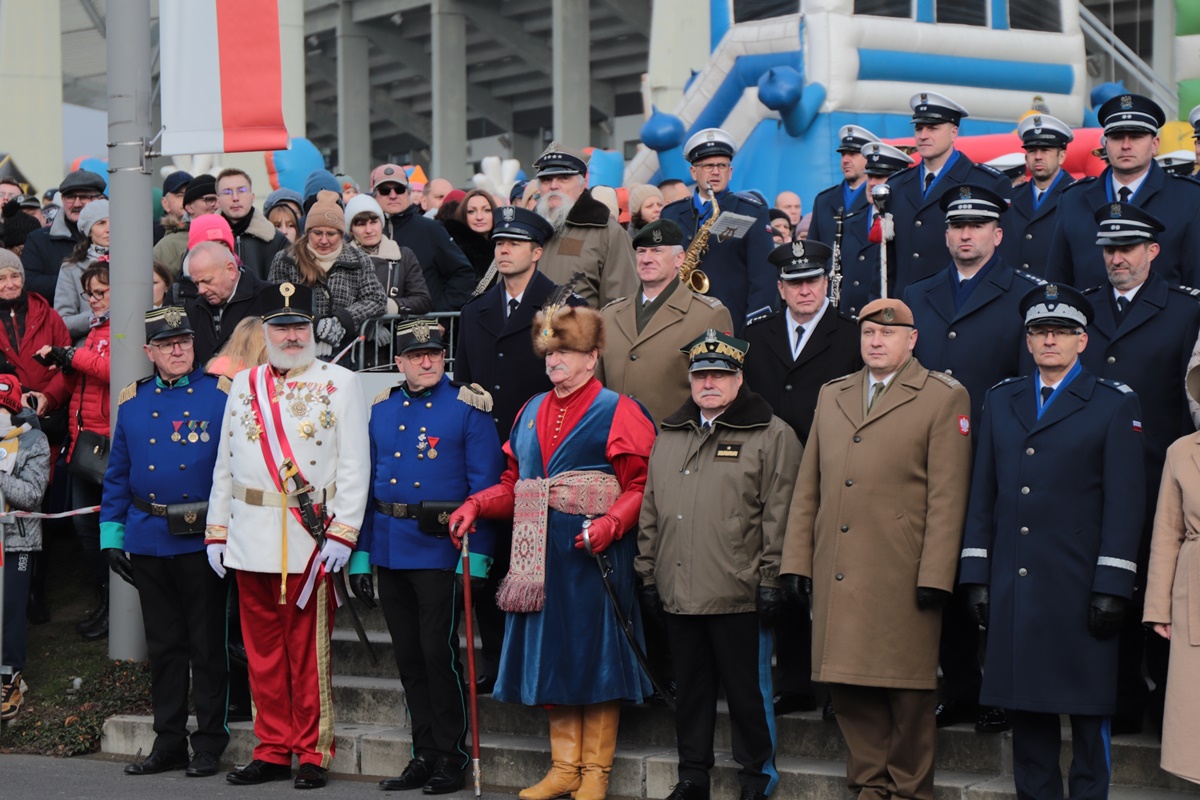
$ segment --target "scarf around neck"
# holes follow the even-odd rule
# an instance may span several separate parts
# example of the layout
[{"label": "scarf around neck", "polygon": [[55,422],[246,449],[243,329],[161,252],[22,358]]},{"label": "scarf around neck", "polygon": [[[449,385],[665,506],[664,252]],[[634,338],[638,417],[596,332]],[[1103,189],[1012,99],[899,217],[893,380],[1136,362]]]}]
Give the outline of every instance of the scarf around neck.
[{"label": "scarf around neck", "polygon": [[339,242],[337,248],[326,255],[321,255],[308,244],[305,245],[308,252],[316,262],[323,273],[327,273],[340,256],[342,252],[344,244]]}]

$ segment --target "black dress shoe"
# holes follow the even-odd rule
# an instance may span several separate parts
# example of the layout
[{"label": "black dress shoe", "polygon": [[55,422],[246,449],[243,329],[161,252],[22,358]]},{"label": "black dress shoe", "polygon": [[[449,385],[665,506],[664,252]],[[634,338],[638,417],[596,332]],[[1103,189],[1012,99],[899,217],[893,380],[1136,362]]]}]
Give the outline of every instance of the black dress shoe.
[{"label": "black dress shoe", "polygon": [[423,757],[418,756],[412,759],[399,777],[385,779],[379,782],[380,788],[389,791],[403,791],[415,789],[422,787],[428,782],[432,773],[433,765]]},{"label": "black dress shoe", "polygon": [[836,720],[836,714],[832,700],[831,698],[826,701],[822,711],[822,719],[827,722],[831,722]]},{"label": "black dress shoe", "polygon": [[463,788],[465,777],[465,766],[460,766],[457,759],[446,757],[439,757],[436,762],[432,773],[428,781],[423,787],[423,794],[444,794],[458,791]]},{"label": "black dress shoe", "polygon": [[674,786],[670,794],[665,800],[709,800],[710,795],[708,786],[702,786],[690,780],[682,780]]},{"label": "black dress shoe", "polygon": [[315,789],[325,787],[327,782],[327,769],[311,764],[301,764],[294,782],[294,789]]},{"label": "black dress shoe", "polygon": [[999,733],[1011,729],[1011,724],[1004,709],[998,707],[980,706],[975,725],[976,731],[982,733]]},{"label": "black dress shoe", "polygon": [[168,771],[183,769],[188,766],[188,759],[186,753],[173,753],[155,750],[147,758],[140,762],[134,762],[127,765],[124,769],[124,775],[143,775],[156,774]]},{"label": "black dress shoe", "polygon": [[938,704],[935,711],[936,727],[941,728],[967,722],[974,722],[978,714],[978,705],[964,703],[950,702]]},{"label": "black dress shoe", "polygon": [[187,768],[186,773],[187,777],[207,777],[217,774],[218,757],[214,754],[209,752],[199,751],[194,754]]},{"label": "black dress shoe", "polygon": [[107,638],[109,633],[109,618],[107,613],[92,625],[84,629],[81,633],[82,638],[87,641],[92,641]]},{"label": "black dress shoe", "polygon": [[773,702],[774,715],[778,716],[796,712],[814,711],[818,706],[814,695],[794,692],[781,692],[774,697]]},{"label": "black dress shoe", "polygon": [[255,759],[248,764],[227,774],[226,779],[229,783],[237,785],[253,785],[280,780],[288,780],[291,776],[291,764],[277,764]]},{"label": "black dress shoe", "polygon": [[477,678],[475,685],[477,694],[482,695],[492,694],[495,686],[496,678],[492,676],[485,675]]}]

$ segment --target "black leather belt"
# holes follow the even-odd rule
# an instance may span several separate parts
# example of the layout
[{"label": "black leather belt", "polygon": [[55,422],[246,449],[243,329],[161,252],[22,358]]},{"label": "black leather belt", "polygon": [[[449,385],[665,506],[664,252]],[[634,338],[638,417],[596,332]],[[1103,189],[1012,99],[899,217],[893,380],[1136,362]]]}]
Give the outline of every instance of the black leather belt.
[{"label": "black leather belt", "polygon": [[140,510],[153,516],[160,517],[164,517],[168,516],[169,505],[150,502],[135,496],[133,498],[133,505]]},{"label": "black leather belt", "polygon": [[400,519],[410,519],[414,520],[418,519],[421,507],[420,503],[409,504],[401,503],[390,503],[377,500],[375,502],[376,510],[388,516]]}]

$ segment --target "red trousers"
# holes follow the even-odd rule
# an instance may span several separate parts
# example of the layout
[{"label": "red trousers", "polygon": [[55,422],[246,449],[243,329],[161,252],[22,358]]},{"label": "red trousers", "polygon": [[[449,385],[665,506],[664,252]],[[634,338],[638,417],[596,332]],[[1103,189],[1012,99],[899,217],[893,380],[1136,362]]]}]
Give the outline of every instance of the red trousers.
[{"label": "red trousers", "polygon": [[329,768],[335,752],[330,663],[330,637],[334,622],[334,602],[328,581],[320,581],[303,611],[294,604],[303,586],[303,575],[288,575],[286,604],[279,604],[280,575],[276,574],[237,571],[242,629],[248,658],[250,686],[255,710],[254,729],[258,742],[252,757],[273,764],[291,764],[293,753],[299,757],[299,763]]}]

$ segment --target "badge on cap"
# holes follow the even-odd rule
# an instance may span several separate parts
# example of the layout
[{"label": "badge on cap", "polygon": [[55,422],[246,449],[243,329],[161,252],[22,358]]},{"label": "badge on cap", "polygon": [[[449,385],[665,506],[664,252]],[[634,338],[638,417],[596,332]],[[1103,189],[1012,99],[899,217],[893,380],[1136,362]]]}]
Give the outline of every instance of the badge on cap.
[{"label": "badge on cap", "polygon": [[502,209],[502,219],[506,222],[512,222],[515,218],[515,208],[511,206],[507,206]]},{"label": "badge on cap", "polygon": [[422,343],[428,342],[430,338],[430,326],[427,321],[421,320],[414,325],[412,331],[415,341]]},{"label": "badge on cap", "polygon": [[895,321],[895,313],[894,309],[890,307],[887,307],[882,310],[882,321],[889,324]]},{"label": "badge on cap", "polygon": [[921,104],[928,104],[928,93],[920,93],[920,100]]},{"label": "badge on cap", "polygon": [[802,241],[798,240],[793,242],[792,251],[793,249],[793,256],[798,259],[803,258],[805,254],[804,245]]},{"label": "badge on cap", "polygon": [[710,130],[706,135],[706,140],[711,141],[715,140],[715,132]]},{"label": "badge on cap", "polygon": [[972,197],[971,190],[969,186],[961,186],[959,191],[959,195],[961,199],[971,199]]},{"label": "badge on cap", "polygon": [[1121,97],[1120,103],[1120,107],[1124,110],[1131,109],[1133,104],[1132,101],[1132,97],[1129,95],[1125,95]]},{"label": "badge on cap", "polygon": [[1057,300],[1059,292],[1058,287],[1053,284],[1048,284],[1045,288],[1045,295],[1048,300]]},{"label": "badge on cap", "polygon": [[1033,119],[1033,125],[1038,128],[1042,127],[1043,124],[1041,115],[1035,115]]},{"label": "badge on cap", "polygon": [[661,229],[655,228],[651,233],[651,237],[652,241],[656,244],[660,244],[663,239]]},{"label": "badge on cap", "polygon": [[290,307],[290,297],[295,294],[295,286],[290,282],[283,282],[279,287],[279,292],[285,299],[285,307]]},{"label": "badge on cap", "polygon": [[169,328],[177,328],[181,326],[183,315],[179,309],[175,307],[172,307],[165,310],[163,315],[163,319]]},{"label": "badge on cap", "polygon": [[1114,217],[1121,217],[1121,205],[1118,203],[1113,203],[1110,207],[1110,215]]}]

